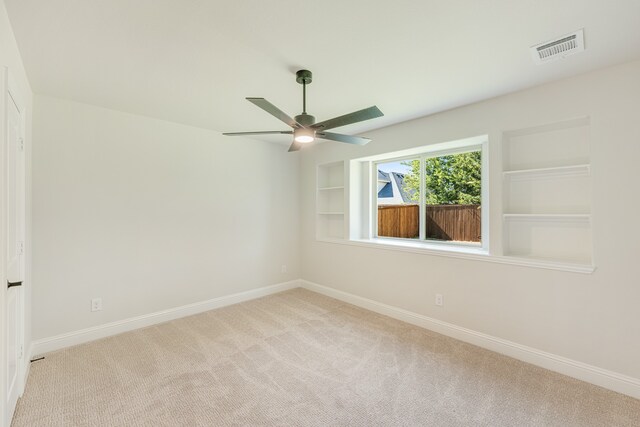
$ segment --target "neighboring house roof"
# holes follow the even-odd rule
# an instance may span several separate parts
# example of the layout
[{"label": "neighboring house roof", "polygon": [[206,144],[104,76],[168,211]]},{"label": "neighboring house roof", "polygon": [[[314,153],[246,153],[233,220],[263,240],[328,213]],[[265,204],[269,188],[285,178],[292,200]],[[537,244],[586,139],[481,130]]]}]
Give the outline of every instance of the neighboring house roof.
[{"label": "neighboring house roof", "polygon": [[393,192],[393,186],[391,182],[389,180],[378,192],[378,197],[379,199],[384,198],[393,198],[394,193]]},{"label": "neighboring house roof", "polygon": [[378,170],[378,181],[386,182],[390,182],[389,174],[385,172]]},{"label": "neighboring house roof", "polygon": [[391,184],[391,180],[389,174],[385,172],[378,170],[378,198],[393,198],[393,185]]},{"label": "neighboring house roof", "polygon": [[379,202],[383,204],[397,204],[412,203],[411,196],[415,191],[413,190],[407,191],[404,187],[404,180],[405,174],[397,172],[389,172],[389,173],[378,170],[378,184],[385,183],[381,188],[379,184],[378,196]]}]

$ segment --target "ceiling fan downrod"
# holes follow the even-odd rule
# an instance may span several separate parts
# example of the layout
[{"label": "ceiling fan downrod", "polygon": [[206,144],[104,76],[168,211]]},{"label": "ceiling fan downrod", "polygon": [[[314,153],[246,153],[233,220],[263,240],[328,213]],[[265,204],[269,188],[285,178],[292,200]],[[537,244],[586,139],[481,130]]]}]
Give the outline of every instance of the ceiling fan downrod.
[{"label": "ceiling fan downrod", "polygon": [[301,114],[306,115],[306,85],[312,83],[312,72],[308,70],[300,70],[296,72],[296,80],[298,83],[303,85],[303,110]]}]

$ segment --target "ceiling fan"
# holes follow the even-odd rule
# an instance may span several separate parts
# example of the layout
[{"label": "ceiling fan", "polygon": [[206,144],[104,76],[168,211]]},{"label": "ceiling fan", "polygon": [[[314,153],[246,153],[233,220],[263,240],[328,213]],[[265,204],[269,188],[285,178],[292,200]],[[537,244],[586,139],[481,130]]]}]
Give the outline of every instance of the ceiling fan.
[{"label": "ceiling fan", "polygon": [[376,106],[367,108],[354,112],[317,123],[314,116],[307,114],[306,109],[306,85],[312,83],[312,72],[307,70],[298,70],[296,74],[296,81],[303,86],[303,110],[301,114],[292,118],[265,99],[248,97],[247,100],[283,122],[293,129],[285,131],[265,131],[243,132],[223,133],[223,135],[232,136],[278,134],[294,135],[294,139],[288,151],[299,151],[304,144],[313,142],[315,138],[359,145],[367,144],[371,139],[356,136],[327,132],[327,130],[379,117],[384,115]]}]

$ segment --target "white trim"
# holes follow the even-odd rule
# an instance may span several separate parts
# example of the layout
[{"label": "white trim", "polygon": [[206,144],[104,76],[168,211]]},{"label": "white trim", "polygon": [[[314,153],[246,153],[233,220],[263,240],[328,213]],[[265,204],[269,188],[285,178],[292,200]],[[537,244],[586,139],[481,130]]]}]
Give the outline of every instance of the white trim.
[{"label": "white trim", "polygon": [[542,221],[547,222],[590,222],[591,215],[578,213],[572,214],[558,213],[560,214],[550,213],[506,213],[502,215],[505,220],[530,221],[534,221],[538,222]]},{"label": "white trim", "polygon": [[153,313],[34,341],[25,355],[28,362],[33,356],[152,325],[273,294],[298,287],[304,288],[366,309],[381,314],[484,348],[590,383],[640,399],[640,379],[635,378],[526,346],[392,306],[305,280],[300,279],[234,294]]},{"label": "white trim", "polygon": [[465,246],[458,244],[449,249],[443,241],[433,244],[418,242],[402,241],[398,239],[356,239],[318,238],[317,241],[327,243],[364,247],[436,256],[447,257],[528,267],[587,274],[592,274],[596,269],[595,265],[549,260],[538,258],[530,258],[511,256],[502,256],[492,255],[483,251],[479,246]]},{"label": "white trim", "polygon": [[23,116],[25,111],[23,103],[23,99],[22,95],[9,70],[8,67],[5,67],[7,71],[7,90],[12,101],[16,106],[21,116]]},{"label": "white trim", "polygon": [[9,101],[8,88],[8,67],[0,67],[0,243],[0,280],[3,284],[3,288],[0,292],[0,425],[8,425],[11,420],[7,413],[7,378],[6,325],[6,284],[6,256],[5,241],[6,229],[5,224],[6,218],[5,206],[6,194],[6,180],[5,176],[6,172],[6,160],[5,151],[7,136],[7,116],[6,107]]},{"label": "white trim", "polygon": [[[426,204],[425,200],[426,194],[426,180],[425,178],[426,172],[425,168],[426,164],[426,156],[421,156],[419,162],[419,230],[419,235],[418,237],[420,241],[426,241]],[[378,224],[379,219],[376,217],[376,224]]]},{"label": "white trim", "polygon": [[28,376],[29,376],[32,357],[33,346],[34,345],[30,344],[27,349],[24,350],[23,355],[23,360],[22,383],[22,388],[20,391],[20,398],[23,395],[26,387]]},{"label": "white trim", "polygon": [[[441,155],[466,152],[468,147],[475,145],[479,146],[484,142],[488,140],[488,134],[476,136],[422,146],[403,150],[385,153],[354,159],[351,161],[368,162],[388,161],[392,162],[400,159],[429,153],[431,158],[432,153],[434,157]],[[455,151],[459,149],[461,151]]]},{"label": "white trim", "polygon": [[527,169],[521,169],[504,171],[503,175],[507,178],[520,181],[536,179],[545,179],[561,177],[588,177],[590,174],[590,164],[579,164],[577,165],[571,165],[539,168]]},{"label": "white trim", "polygon": [[459,326],[375,301],[301,279],[301,286],[306,289],[406,322],[499,353],[593,384],[640,399],[640,379],[635,378],[560,356]]},{"label": "white trim", "polygon": [[[379,205],[396,204],[398,197],[402,200],[397,184],[389,171],[394,196],[389,200],[378,199],[378,189],[373,183],[377,182],[378,172],[380,164],[405,160],[419,160],[419,183],[420,183],[418,204],[419,208],[419,241],[425,241],[425,159],[449,155],[455,155],[479,151],[481,155],[481,223],[482,237],[480,245],[483,251],[488,253],[490,245],[490,204],[489,190],[490,185],[489,162],[489,134],[468,138],[413,148],[409,150],[404,150],[370,157],[355,159],[356,162],[369,162],[371,169],[371,183],[369,187],[372,202],[370,208],[370,212],[366,215],[372,226],[369,234],[365,237],[372,240],[379,238],[376,228],[373,224],[378,224],[378,209]],[[463,243],[453,241],[445,243],[452,247],[467,246]],[[398,238],[386,237],[385,239],[395,239],[403,244],[413,248],[413,244],[406,244],[407,240]],[[465,253],[465,248],[460,251]],[[427,245],[434,245],[434,242]],[[361,188],[359,192],[365,189]]]},{"label": "white trim", "polygon": [[299,279],[263,287],[195,303],[121,320],[108,323],[101,325],[33,341],[31,346],[29,359],[49,352],[84,343],[153,325],[215,309],[262,297],[287,290],[299,287]]},{"label": "white trim", "polygon": [[[17,109],[19,116],[19,136],[22,149],[17,149],[17,161],[21,166],[21,177],[17,177],[18,181],[16,190],[19,194],[17,201],[20,205],[20,226],[22,235],[18,237],[23,243],[23,251],[16,276],[8,277],[6,254],[7,247],[0,251],[0,279],[5,287],[0,294],[0,306],[3,311],[6,307],[6,297],[7,289],[4,284],[11,278],[13,282],[22,278],[23,286],[16,289],[19,318],[17,327],[18,343],[21,349],[21,356],[16,360],[17,378],[15,386],[18,399],[23,394],[28,373],[28,363],[26,359],[25,325],[26,315],[25,288],[30,285],[25,281],[25,262],[26,254],[24,250],[26,228],[26,164],[25,151],[27,128],[26,110],[23,94],[13,77],[11,70],[6,66],[0,68],[0,104],[0,139],[1,143],[0,166],[0,187],[2,211],[0,215],[0,240],[4,243],[7,226],[7,220],[5,208],[7,201],[7,166],[9,161],[8,152],[8,107],[10,102]],[[8,413],[16,408],[8,408],[6,365],[7,361],[5,352],[7,320],[4,312],[0,319],[0,346],[3,350],[0,356],[0,365],[2,369],[0,376],[0,423],[10,423],[13,413]]]},{"label": "white trim", "polygon": [[375,238],[369,239],[356,240],[356,241],[365,243],[370,242],[375,244],[420,249],[440,251],[457,252],[471,254],[489,255],[487,251],[483,249],[480,243],[469,242],[440,241],[427,239],[423,240],[407,238],[401,238],[380,236]]},{"label": "white trim", "polygon": [[590,125],[590,116],[581,116],[579,117],[553,122],[543,124],[520,129],[516,129],[505,131],[503,133],[505,138],[517,137],[558,130],[562,130],[570,128],[586,126]]}]

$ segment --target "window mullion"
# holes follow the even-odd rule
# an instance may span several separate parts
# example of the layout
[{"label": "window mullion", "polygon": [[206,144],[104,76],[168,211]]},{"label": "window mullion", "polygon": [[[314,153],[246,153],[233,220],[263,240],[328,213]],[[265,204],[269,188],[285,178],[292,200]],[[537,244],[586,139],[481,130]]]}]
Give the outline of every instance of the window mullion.
[{"label": "window mullion", "polygon": [[371,221],[369,232],[369,236],[376,238],[378,237],[378,198],[377,181],[377,177],[378,163],[371,162],[370,165],[370,171],[369,175],[371,180],[370,194],[371,194],[370,208],[371,208],[372,215],[370,215]]},{"label": "window mullion", "polygon": [[419,192],[419,240],[426,240],[426,223],[425,190],[425,157],[424,155],[420,157],[420,164],[419,168],[420,172],[419,177],[420,181]]}]

